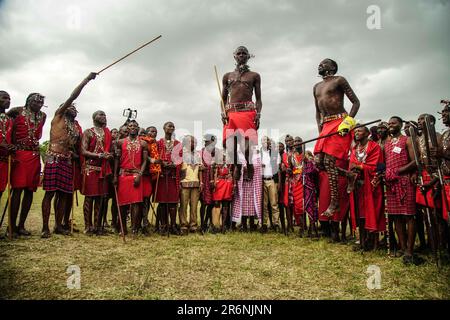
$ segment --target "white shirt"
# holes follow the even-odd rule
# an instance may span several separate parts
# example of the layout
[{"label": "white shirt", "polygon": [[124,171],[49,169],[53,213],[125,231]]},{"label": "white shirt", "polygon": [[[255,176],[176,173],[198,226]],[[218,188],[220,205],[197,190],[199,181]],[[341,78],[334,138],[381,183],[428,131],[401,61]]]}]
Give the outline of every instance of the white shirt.
[{"label": "white shirt", "polygon": [[[272,178],[273,176],[276,172],[274,172],[273,167],[274,164],[271,163],[271,157],[269,151],[270,150],[267,150],[261,149],[261,153],[263,169],[263,177],[266,178]],[[280,162],[280,158],[277,154],[277,167]]]}]

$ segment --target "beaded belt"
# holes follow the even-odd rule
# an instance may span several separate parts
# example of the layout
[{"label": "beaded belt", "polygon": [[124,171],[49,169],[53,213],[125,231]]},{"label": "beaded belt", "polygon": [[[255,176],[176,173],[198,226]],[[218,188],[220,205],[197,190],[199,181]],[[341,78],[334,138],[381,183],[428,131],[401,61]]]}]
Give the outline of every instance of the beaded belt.
[{"label": "beaded belt", "polygon": [[95,166],[87,164],[86,163],[84,171],[88,176],[90,172],[93,171],[101,172],[102,168],[103,167],[98,166]]},{"label": "beaded belt", "polygon": [[18,144],[20,145],[17,145],[17,150],[24,151],[39,151],[39,147],[35,147],[23,145]]},{"label": "beaded belt", "polygon": [[140,170],[136,169],[120,169],[119,174],[120,175],[130,176],[131,175],[140,174]]},{"label": "beaded belt", "polygon": [[8,162],[8,157],[0,156],[0,162]]},{"label": "beaded belt", "polygon": [[237,112],[252,111],[256,110],[255,104],[254,103],[250,101],[251,102],[244,102],[228,103],[226,106],[226,111],[229,112]]},{"label": "beaded belt", "polygon": [[50,162],[54,161],[58,162],[60,160],[65,160],[68,162],[70,162],[72,158],[71,154],[70,153],[66,154],[59,153],[51,151],[47,151],[46,156],[47,161]]},{"label": "beaded belt", "polygon": [[324,116],[323,119],[322,123],[324,123],[332,121],[339,119],[343,119],[347,117],[349,115],[346,113],[347,112],[343,113],[328,116]]}]

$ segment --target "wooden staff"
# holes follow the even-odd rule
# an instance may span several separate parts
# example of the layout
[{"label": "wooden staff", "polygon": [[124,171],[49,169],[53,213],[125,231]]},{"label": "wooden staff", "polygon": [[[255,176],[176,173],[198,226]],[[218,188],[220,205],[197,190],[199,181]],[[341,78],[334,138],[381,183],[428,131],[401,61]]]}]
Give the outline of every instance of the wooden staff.
[{"label": "wooden staff", "polygon": [[[160,171],[158,171],[157,175],[156,184],[155,193],[153,194],[152,205],[153,214],[155,215],[155,216],[157,220],[157,213],[154,208],[155,206],[156,197],[158,190],[159,179],[160,175]],[[151,225],[153,222],[153,216],[152,214],[151,221]],[[155,222],[156,224],[156,221]]]},{"label": "wooden staff", "polygon": [[125,237],[123,225],[122,217],[119,205],[118,204],[117,187],[114,185],[113,185],[116,198],[116,204],[118,212],[118,218],[121,230],[123,240],[124,244],[126,242]]},{"label": "wooden staff", "polygon": [[142,45],[136,49],[117,60],[104,68],[98,72],[96,73],[99,74],[126,58],[136,52],[148,45],[162,37],[160,34],[159,36],[148,42]]},{"label": "wooden staff", "polygon": [[222,95],[222,91],[220,85],[219,77],[218,76],[218,72],[216,66],[214,66],[215,75],[218,88],[220,100],[221,102],[221,114],[225,115],[226,116],[225,106]]},{"label": "wooden staff", "polygon": [[9,239],[12,240],[12,231],[13,233],[12,226],[11,206],[11,155],[9,155],[8,158],[8,182],[7,186],[8,192],[8,204],[9,202],[8,211],[8,224],[9,230],[8,235],[9,233]]},{"label": "wooden staff", "polygon": [[75,178],[75,163],[76,162],[72,161],[73,169],[72,194],[72,204],[71,221],[71,234],[73,234],[74,226],[74,215],[75,197],[75,186],[74,182]]}]

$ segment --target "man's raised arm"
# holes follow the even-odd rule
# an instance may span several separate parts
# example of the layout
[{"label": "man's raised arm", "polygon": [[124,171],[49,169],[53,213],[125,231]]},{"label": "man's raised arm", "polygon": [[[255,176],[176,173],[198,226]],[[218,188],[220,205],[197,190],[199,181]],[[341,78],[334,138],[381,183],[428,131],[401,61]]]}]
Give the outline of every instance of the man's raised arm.
[{"label": "man's raised arm", "polygon": [[57,109],[55,115],[60,115],[64,114],[69,107],[72,106],[73,102],[78,98],[82,90],[87,84],[91,80],[95,79],[97,74],[95,72],[91,72],[74,90],[71,95],[64,103],[61,107]]}]

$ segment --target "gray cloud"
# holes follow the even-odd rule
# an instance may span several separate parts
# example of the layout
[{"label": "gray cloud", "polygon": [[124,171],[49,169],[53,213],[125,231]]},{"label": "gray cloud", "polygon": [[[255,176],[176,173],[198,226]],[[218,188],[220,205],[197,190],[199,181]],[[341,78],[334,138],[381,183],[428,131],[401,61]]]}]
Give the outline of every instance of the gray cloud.
[{"label": "gray cloud", "polygon": [[[39,91],[46,95],[47,113],[51,116],[58,105],[67,98],[75,86],[91,71],[96,71],[142,43],[160,34],[164,38],[107,71],[86,87],[78,100],[79,120],[84,129],[91,126],[91,113],[98,109],[106,110],[110,127],[118,127],[123,120],[122,109],[132,107],[139,110],[138,120],[143,126],[156,125],[161,132],[163,122],[173,120],[178,128],[194,130],[194,121],[203,121],[203,129],[220,128],[219,99],[213,71],[214,64],[222,74],[235,68],[232,53],[238,45],[245,44],[256,57],[250,61],[251,69],[261,74],[263,107],[262,129],[275,129],[308,138],[316,136],[315,115],[312,88],[317,81],[317,65],[324,57],[331,57],[339,63],[339,73],[347,78],[361,101],[361,110],[357,117],[363,120],[384,119],[394,114],[412,120],[425,111],[435,113],[440,110],[439,99],[449,97],[449,63],[450,45],[448,40],[450,1],[241,1],[210,1],[204,0],[180,1],[68,1],[32,0],[12,1],[0,1],[0,88],[10,92],[13,105],[23,105],[28,92]],[[381,30],[368,30],[366,8],[373,3],[381,8]],[[44,139],[48,137],[50,121],[47,122]]]}]

